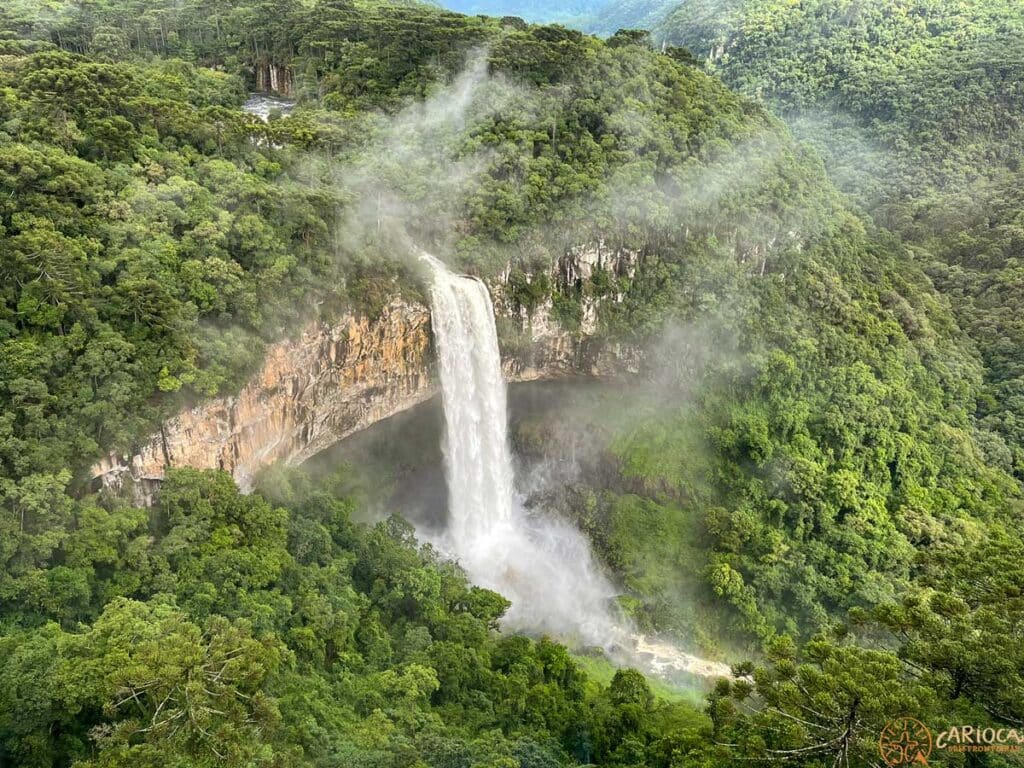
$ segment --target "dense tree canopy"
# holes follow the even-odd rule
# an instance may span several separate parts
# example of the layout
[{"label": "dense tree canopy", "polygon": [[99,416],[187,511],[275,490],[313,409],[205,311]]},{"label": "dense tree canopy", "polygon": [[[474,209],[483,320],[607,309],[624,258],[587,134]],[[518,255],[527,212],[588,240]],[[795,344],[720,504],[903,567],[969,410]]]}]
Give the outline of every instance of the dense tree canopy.
[{"label": "dense tree canopy", "polygon": [[1024,358],[1024,348],[1019,329],[1008,319],[1018,305],[1013,294],[1021,251],[1018,229],[1024,133],[1020,82],[1024,74],[1024,7],[1011,0],[977,0],[960,4],[936,0],[816,0],[797,4],[768,0],[658,2],[656,14],[627,4],[622,23],[651,25],[656,38],[688,46],[731,86],[763,101],[785,118],[796,134],[818,147],[834,180],[881,223],[921,247],[914,254],[950,300],[959,324],[972,336],[985,362],[986,396],[979,404],[978,419],[1006,443],[1004,462],[1022,479],[1019,426],[1023,418],[1019,371],[1006,358]]}]

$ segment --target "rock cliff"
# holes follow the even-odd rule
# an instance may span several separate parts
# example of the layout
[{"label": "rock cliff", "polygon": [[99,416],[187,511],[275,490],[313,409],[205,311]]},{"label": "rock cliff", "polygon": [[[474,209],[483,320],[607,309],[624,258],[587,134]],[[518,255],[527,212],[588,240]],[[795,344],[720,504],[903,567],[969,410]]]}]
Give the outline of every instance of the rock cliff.
[{"label": "rock cliff", "polygon": [[[510,291],[512,265],[508,266],[491,288],[496,315],[516,327],[526,341],[524,347],[503,351],[503,366],[509,381],[526,381],[578,374],[599,376],[622,372],[636,372],[639,366],[638,351],[599,336],[598,307],[605,302],[622,302],[623,294],[596,295],[586,291],[596,273],[603,272],[617,278],[632,278],[638,266],[639,254],[632,250],[606,247],[602,242],[572,249],[556,261],[549,277],[553,290],[539,305],[530,309],[517,302]],[[555,316],[553,297],[556,293],[563,296],[573,296],[579,305],[578,329],[568,331]]]},{"label": "rock cliff", "polygon": [[[297,337],[269,346],[263,365],[237,395],[212,399],[163,422],[159,431],[128,455],[110,455],[92,469],[97,486],[130,489],[138,503],[148,504],[167,467],[220,468],[232,474],[242,489],[249,489],[258,469],[279,460],[295,465],[353,433],[426,400],[436,394],[429,310],[423,305],[395,297],[375,319],[354,313],[345,315],[332,324],[312,323]],[[580,299],[581,317],[578,330],[566,330],[553,318],[551,299],[528,311],[510,297],[508,270],[490,285],[497,315],[520,331],[525,343],[503,351],[503,367],[509,380],[522,381],[578,375],[604,375],[637,369],[639,362],[635,350],[597,338],[597,308],[600,301],[621,301],[621,295]],[[550,279],[555,291],[576,292],[600,268],[628,277],[636,267],[637,254],[596,245],[572,250],[557,261]]]},{"label": "rock cliff", "polygon": [[267,62],[260,62],[254,66],[255,91],[271,93],[290,98],[295,95],[295,85],[292,70],[288,67],[278,64]]}]

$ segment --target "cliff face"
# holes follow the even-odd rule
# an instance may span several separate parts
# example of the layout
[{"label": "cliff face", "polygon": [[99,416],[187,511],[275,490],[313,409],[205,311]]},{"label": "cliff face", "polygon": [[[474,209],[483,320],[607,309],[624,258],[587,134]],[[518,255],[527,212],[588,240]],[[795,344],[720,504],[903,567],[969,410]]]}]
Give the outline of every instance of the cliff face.
[{"label": "cliff face", "polygon": [[555,316],[553,299],[550,295],[538,306],[530,310],[515,302],[511,294],[511,265],[491,287],[496,315],[515,326],[527,342],[523,347],[505,351],[503,365],[507,379],[514,381],[527,381],[579,374],[603,376],[626,372],[635,373],[640,365],[637,351],[626,346],[598,337],[598,309],[603,302],[622,302],[623,295],[592,296],[585,290],[597,272],[603,271],[615,277],[633,277],[640,257],[637,252],[597,243],[572,249],[557,260],[549,277],[554,291],[564,296],[576,295],[579,304],[580,317],[578,330],[568,331]]},{"label": "cliff face", "polygon": [[131,456],[111,456],[93,468],[93,474],[106,487],[118,487],[129,481],[137,494],[144,501],[167,466],[226,469],[244,490],[250,488],[253,475],[261,467],[279,460],[298,463],[349,434],[429,398],[434,392],[430,369],[429,313],[425,307],[395,299],[376,320],[350,314],[331,326],[317,323],[307,326],[298,338],[271,345],[260,370],[236,396],[216,398],[172,417]]},{"label": "cliff face", "polygon": [[294,96],[295,91],[293,74],[290,68],[282,65],[266,62],[262,62],[255,65],[254,70],[256,91],[271,93],[290,98]]},{"label": "cliff face", "polygon": [[[236,396],[215,398],[163,422],[162,428],[129,456],[112,455],[92,468],[95,484],[110,488],[129,487],[138,503],[148,504],[167,467],[219,468],[230,472],[244,491],[250,488],[257,469],[279,460],[295,465],[351,434],[430,398],[436,393],[429,309],[396,297],[376,319],[350,313],[332,325],[317,323],[307,326],[298,338],[277,343],[269,348],[262,368]],[[525,343],[503,353],[503,366],[509,380],[522,381],[578,375],[605,375],[638,369],[636,351],[595,338],[598,303],[623,298],[619,296],[582,300],[582,318],[578,331],[566,331],[553,319],[551,300],[529,312],[509,299],[508,271],[490,286],[497,315],[520,330]],[[552,281],[558,291],[571,291],[590,278],[595,269],[610,269],[627,276],[636,266],[636,253],[608,250],[599,245],[572,251],[558,260]]]}]

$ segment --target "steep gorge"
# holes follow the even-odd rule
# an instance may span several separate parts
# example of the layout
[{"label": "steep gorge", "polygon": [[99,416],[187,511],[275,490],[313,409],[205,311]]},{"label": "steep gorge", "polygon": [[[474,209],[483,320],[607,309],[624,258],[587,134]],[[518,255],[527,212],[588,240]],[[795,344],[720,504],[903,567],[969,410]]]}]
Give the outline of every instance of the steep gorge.
[{"label": "steep gorge", "polygon": [[[296,337],[269,346],[262,366],[237,394],[210,399],[163,421],[158,431],[127,453],[113,453],[94,466],[90,474],[96,486],[130,491],[138,503],[149,503],[168,466],[229,471],[241,488],[248,491],[257,470],[277,461],[298,464],[347,436],[429,399],[438,391],[428,307],[396,295],[376,317],[352,311],[330,322],[309,322]],[[597,308],[602,301],[621,301],[623,296],[582,297],[579,329],[566,330],[554,316],[551,296],[530,310],[516,300],[511,284],[511,266],[490,282],[495,312],[517,335],[517,342],[502,349],[502,367],[508,381],[529,381],[577,375],[600,376],[637,371],[640,357],[638,350],[600,336]],[[637,268],[640,254],[599,242],[570,250],[555,260],[548,277],[554,293],[577,291],[598,269],[629,277]]]},{"label": "steep gorge", "polygon": [[492,301],[483,280],[452,273],[444,263],[424,252],[420,256],[432,272],[430,299],[445,423],[442,447],[448,495],[448,518],[445,532],[436,543],[440,551],[452,555],[475,582],[506,596],[511,603],[501,625],[530,633],[549,633],[586,647],[600,647],[618,665],[644,668],[651,673],[670,677],[680,672],[708,677],[729,677],[729,666],[692,655],[638,633],[616,602],[618,592],[592,554],[589,541],[567,518],[532,514],[516,490],[514,461],[508,431],[509,409]]}]

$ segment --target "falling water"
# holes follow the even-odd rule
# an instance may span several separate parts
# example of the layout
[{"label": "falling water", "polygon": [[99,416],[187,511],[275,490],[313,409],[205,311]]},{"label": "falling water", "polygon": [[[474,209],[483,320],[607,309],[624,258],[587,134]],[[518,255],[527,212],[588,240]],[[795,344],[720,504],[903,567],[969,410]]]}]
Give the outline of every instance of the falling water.
[{"label": "falling water", "polygon": [[426,256],[435,271],[431,291],[433,329],[437,345],[446,422],[443,449],[449,494],[450,532],[455,542],[481,542],[496,532],[506,532],[512,520],[513,480],[512,460],[507,438],[507,400],[492,306],[486,286],[479,280],[451,273],[434,257]]},{"label": "falling water", "polygon": [[474,278],[454,274],[432,255],[420,253],[432,271],[431,297],[433,330],[437,347],[445,420],[443,447],[449,502],[449,522],[446,540],[437,543],[457,558],[473,581],[503,594],[513,603],[503,623],[509,628],[533,632],[548,632],[587,645],[603,647],[615,661],[641,665],[658,674],[681,671],[707,676],[728,675],[728,668],[634,634],[614,605],[615,590],[594,561],[586,538],[568,522],[530,516],[515,495],[513,466],[507,431],[507,399],[492,304],[485,283]]}]

